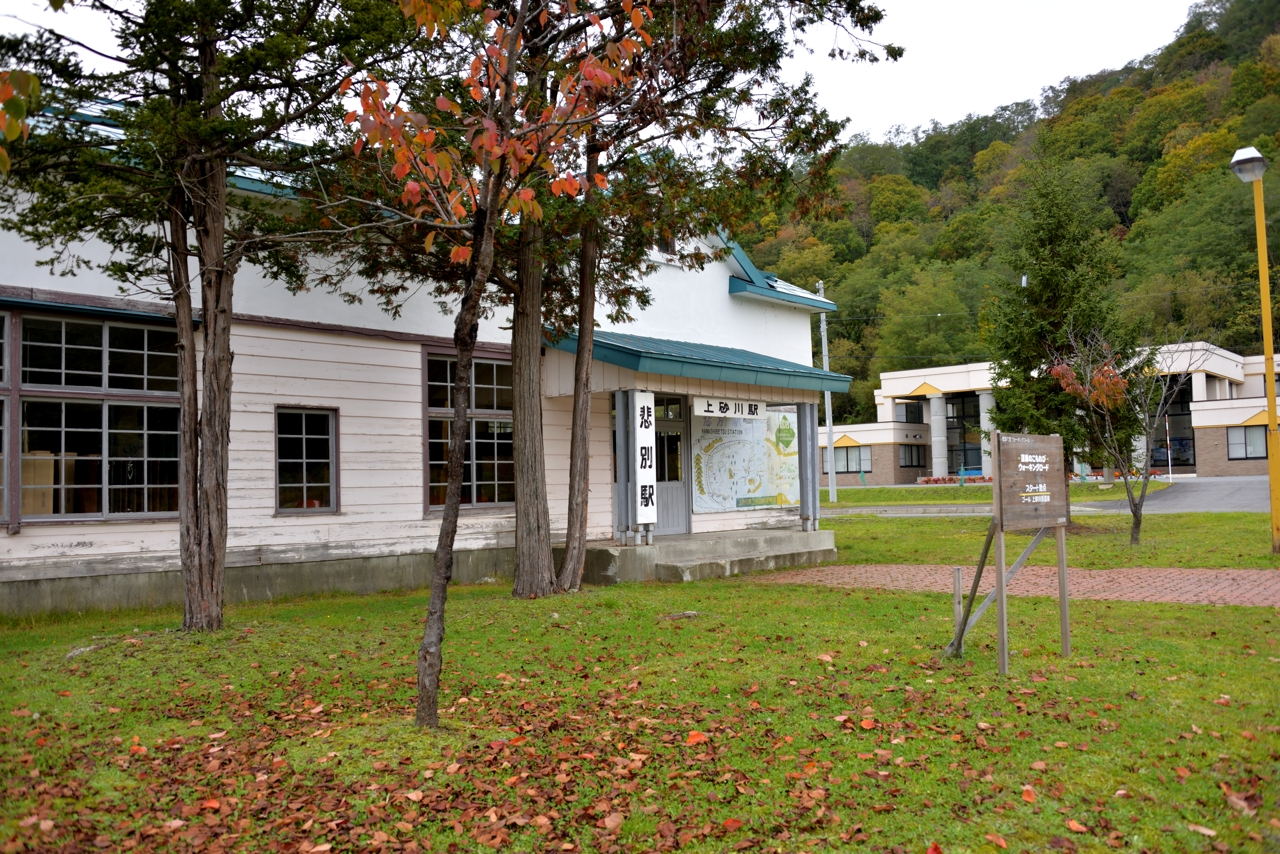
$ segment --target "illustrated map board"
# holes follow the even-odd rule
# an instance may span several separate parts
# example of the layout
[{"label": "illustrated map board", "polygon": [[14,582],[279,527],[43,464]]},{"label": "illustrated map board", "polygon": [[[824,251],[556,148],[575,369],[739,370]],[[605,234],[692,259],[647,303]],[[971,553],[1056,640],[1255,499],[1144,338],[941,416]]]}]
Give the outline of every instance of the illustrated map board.
[{"label": "illustrated map board", "polygon": [[795,412],[770,411],[763,417],[711,417],[695,414],[692,419],[693,493],[693,513],[708,513],[798,505],[800,499],[799,450]]},{"label": "illustrated map board", "polygon": [[1063,443],[1060,436],[997,433],[998,444],[996,466],[999,473],[994,511],[1003,532],[1068,525],[1070,520],[1070,506],[1065,475]]}]

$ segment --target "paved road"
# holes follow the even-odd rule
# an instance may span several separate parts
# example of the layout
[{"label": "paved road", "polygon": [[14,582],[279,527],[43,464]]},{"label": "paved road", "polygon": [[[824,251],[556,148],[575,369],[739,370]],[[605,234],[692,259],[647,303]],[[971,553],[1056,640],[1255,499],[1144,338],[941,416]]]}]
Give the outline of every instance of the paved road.
[{"label": "paved road", "polygon": [[[1144,504],[1144,513],[1223,512],[1269,512],[1268,478],[1264,476],[1217,477],[1178,479],[1168,488],[1149,494]],[[1120,493],[1120,500],[1083,502],[1077,506],[1099,510],[1128,510],[1127,500],[1123,498],[1123,486],[1119,481],[1114,489]]]},{"label": "paved road", "polygon": [[[1144,505],[1144,514],[1158,514],[1196,512],[1269,512],[1268,478],[1264,476],[1191,478],[1178,480],[1167,488],[1149,493]],[[840,508],[823,508],[823,517],[849,516],[866,514],[895,517],[919,517],[991,515],[990,504],[962,505],[893,505]],[[1080,502],[1073,504],[1073,510],[1081,514],[1096,513],[1130,513],[1122,482],[1117,482],[1113,492],[1118,497],[1113,500]]]},{"label": "paved road", "polygon": [[[1131,568],[1106,570],[1070,569],[1069,574],[1069,593],[1072,598],[1085,599],[1195,604],[1260,606],[1280,608],[1280,570],[1240,570]],[[950,566],[891,565],[862,565],[858,566],[828,566],[782,571],[748,577],[755,582],[829,585],[838,587],[879,588],[919,591],[952,592],[953,572]],[[1019,571],[1007,589],[1011,595],[1057,597],[1057,567],[1026,566]],[[994,573],[988,567],[979,590],[984,594],[994,587]],[[963,588],[967,592],[972,582],[974,567],[965,567]]]}]

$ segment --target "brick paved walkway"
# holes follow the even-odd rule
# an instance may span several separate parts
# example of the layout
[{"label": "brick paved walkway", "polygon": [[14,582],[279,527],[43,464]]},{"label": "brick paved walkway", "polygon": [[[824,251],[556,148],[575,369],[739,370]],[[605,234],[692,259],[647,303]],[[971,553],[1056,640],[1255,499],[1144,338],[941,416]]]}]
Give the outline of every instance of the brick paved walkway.
[{"label": "brick paved walkway", "polygon": [[[1280,607],[1280,570],[1235,570],[1127,568],[1107,570],[1069,570],[1069,590],[1072,598],[1193,604],[1212,604]],[[840,587],[879,588],[919,591],[952,592],[953,574],[951,566],[889,565],[861,565],[857,566],[828,566],[790,570],[754,576],[752,580],[769,583],[820,584]],[[1021,569],[1009,586],[1010,595],[1057,597],[1057,569],[1049,566],[1026,566]],[[994,571],[987,567],[979,591],[984,594],[994,588]],[[964,572],[964,589],[967,596],[976,568],[969,565]]]}]

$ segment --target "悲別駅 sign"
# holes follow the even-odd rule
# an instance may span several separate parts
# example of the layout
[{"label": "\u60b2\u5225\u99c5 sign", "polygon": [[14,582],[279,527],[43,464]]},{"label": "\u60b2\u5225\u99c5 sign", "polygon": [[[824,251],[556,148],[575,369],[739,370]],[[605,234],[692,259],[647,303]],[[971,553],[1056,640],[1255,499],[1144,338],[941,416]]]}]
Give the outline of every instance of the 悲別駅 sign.
[{"label": "\u60b2\u5225\u99c5 sign", "polygon": [[632,462],[635,516],[635,523],[641,525],[657,523],[654,393],[650,392],[635,391],[631,426],[634,438],[634,456]]}]

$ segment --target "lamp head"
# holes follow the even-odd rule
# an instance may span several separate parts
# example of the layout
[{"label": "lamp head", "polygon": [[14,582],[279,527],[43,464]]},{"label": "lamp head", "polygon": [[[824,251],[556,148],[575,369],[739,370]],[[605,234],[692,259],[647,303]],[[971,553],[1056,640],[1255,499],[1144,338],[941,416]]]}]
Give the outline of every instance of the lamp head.
[{"label": "lamp head", "polygon": [[1235,174],[1245,183],[1252,183],[1261,179],[1268,166],[1268,160],[1254,147],[1246,147],[1236,151],[1229,166]]}]

